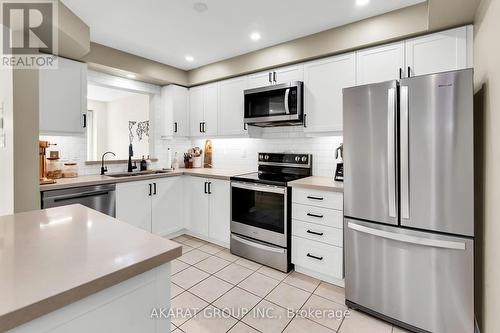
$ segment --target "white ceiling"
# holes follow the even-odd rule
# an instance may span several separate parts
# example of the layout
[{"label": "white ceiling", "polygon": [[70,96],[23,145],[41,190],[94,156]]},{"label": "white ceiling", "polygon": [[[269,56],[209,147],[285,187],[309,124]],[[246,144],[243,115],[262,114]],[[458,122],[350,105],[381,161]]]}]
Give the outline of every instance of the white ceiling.
[{"label": "white ceiling", "polygon": [[87,98],[91,100],[99,101],[104,102],[111,102],[120,99],[136,95],[138,94],[118,89],[111,88],[100,86],[89,84],[87,87]]},{"label": "white ceiling", "polygon": [[[426,0],[371,0],[366,6],[358,7],[355,0],[129,0],[62,0],[66,5],[90,26],[92,41],[166,64],[187,70],[314,33],[425,1]],[[202,13],[195,11],[192,5],[197,2],[203,2],[208,6],[208,10]],[[259,31],[262,37],[257,43],[248,37],[254,31]],[[186,55],[194,56],[194,61],[190,63],[185,60]]]}]

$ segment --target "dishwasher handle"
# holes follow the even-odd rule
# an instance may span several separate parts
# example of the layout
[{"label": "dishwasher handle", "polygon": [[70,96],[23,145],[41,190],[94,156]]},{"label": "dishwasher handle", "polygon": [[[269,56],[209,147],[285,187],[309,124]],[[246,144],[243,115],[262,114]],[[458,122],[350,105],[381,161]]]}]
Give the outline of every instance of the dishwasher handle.
[{"label": "dishwasher handle", "polygon": [[91,191],[83,192],[72,194],[70,194],[55,196],[46,199],[54,200],[52,201],[57,202],[68,200],[83,198],[94,196],[108,195],[111,191],[112,190],[102,190],[100,191]]}]

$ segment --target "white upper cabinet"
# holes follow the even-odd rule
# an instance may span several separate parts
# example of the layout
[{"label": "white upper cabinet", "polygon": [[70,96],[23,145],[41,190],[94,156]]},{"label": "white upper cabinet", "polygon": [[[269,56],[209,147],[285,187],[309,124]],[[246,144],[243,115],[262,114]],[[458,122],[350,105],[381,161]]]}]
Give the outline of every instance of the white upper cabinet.
[{"label": "white upper cabinet", "polygon": [[473,31],[472,26],[466,26],[411,39],[406,41],[406,60],[407,66],[405,75],[414,76],[456,70],[473,67],[472,50]]},{"label": "white upper cabinet", "polygon": [[214,84],[203,85],[189,89],[189,102],[190,134],[192,136],[204,136],[211,135],[213,136],[218,134],[218,118],[219,102],[218,83],[212,83]]},{"label": "white upper cabinet", "polygon": [[303,81],[303,64],[297,64],[299,65],[288,66],[254,74],[248,76],[248,84],[249,88],[256,88],[274,84],[278,84],[290,82],[295,81]]},{"label": "white upper cabinet", "polygon": [[405,42],[398,42],[390,44],[374,47],[356,52],[356,61],[357,65],[356,72],[356,84],[361,85],[399,79],[400,77],[400,71],[403,72],[405,67]]},{"label": "white upper cabinet", "polygon": [[50,70],[39,70],[39,129],[41,134],[58,134],[67,135],[84,133],[86,125],[87,97],[87,65],[79,62],[58,57],[58,68]]},{"label": "white upper cabinet", "polygon": [[247,133],[247,129],[244,123],[244,91],[247,87],[247,76],[232,79],[219,82],[219,135],[243,135]]},{"label": "white upper cabinet", "polygon": [[342,131],[343,98],[342,89],[347,87],[354,86],[356,82],[355,53],[346,54],[309,62],[304,65],[304,94],[305,126],[304,131],[309,132],[317,132]]},{"label": "white upper cabinet", "polygon": [[161,94],[162,98],[163,123],[161,137],[178,137],[189,136],[189,112],[188,108],[189,102],[189,91],[187,88],[175,85],[169,85],[162,88]]}]

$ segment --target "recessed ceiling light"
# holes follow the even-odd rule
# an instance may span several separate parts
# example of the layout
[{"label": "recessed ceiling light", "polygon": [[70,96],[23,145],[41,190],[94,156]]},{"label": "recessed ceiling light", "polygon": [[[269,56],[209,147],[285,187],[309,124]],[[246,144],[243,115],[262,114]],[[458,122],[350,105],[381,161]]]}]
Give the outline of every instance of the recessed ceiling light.
[{"label": "recessed ceiling light", "polygon": [[136,75],[134,74],[126,74],[127,79],[128,78],[135,79],[136,77]]},{"label": "recessed ceiling light", "polygon": [[189,55],[185,57],[185,60],[189,62],[193,62],[194,60],[195,59],[191,56]]},{"label": "recessed ceiling light", "polygon": [[360,7],[363,6],[367,5],[370,1],[371,0],[356,0],[356,5]]},{"label": "recessed ceiling light", "polygon": [[202,13],[208,10],[208,7],[206,3],[200,2],[197,2],[193,3],[193,10],[195,10],[197,12]]},{"label": "recessed ceiling light", "polygon": [[250,38],[255,41],[257,41],[261,39],[261,37],[260,33],[256,32],[254,32],[250,34]]}]

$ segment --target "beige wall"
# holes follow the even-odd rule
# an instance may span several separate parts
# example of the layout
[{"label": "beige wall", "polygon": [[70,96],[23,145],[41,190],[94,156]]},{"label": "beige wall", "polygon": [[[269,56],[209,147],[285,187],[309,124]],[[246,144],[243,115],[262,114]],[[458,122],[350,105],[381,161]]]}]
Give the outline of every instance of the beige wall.
[{"label": "beige wall", "polygon": [[58,1],[58,55],[60,55],[67,58],[79,60],[84,56],[90,52],[90,28],[85,23],[60,1]]},{"label": "beige wall", "polygon": [[477,12],[475,22],[475,39],[474,52],[475,70],[476,108],[478,140],[476,145],[478,165],[475,173],[479,175],[477,183],[478,189],[476,197],[477,201],[478,216],[476,223],[478,227],[477,272],[476,281],[477,285],[478,307],[477,312],[482,333],[495,333],[500,332],[500,200],[500,151],[499,147],[500,139],[500,45],[499,41],[500,25],[500,0],[483,0]]},{"label": "beige wall", "polygon": [[38,76],[38,70],[29,69],[29,70],[18,69],[13,71],[13,137],[14,147],[13,151],[14,175],[14,212],[19,212],[38,209],[40,208],[39,177],[38,150],[39,124],[39,99]]},{"label": "beige wall", "polygon": [[3,106],[4,122],[4,127],[6,138],[6,148],[0,148],[0,215],[7,215],[13,213],[14,203],[14,184],[13,179],[14,175],[13,164],[13,114],[12,110],[13,98],[13,94],[12,69],[0,69],[0,102]]}]

